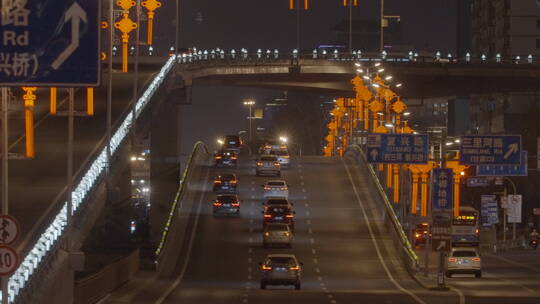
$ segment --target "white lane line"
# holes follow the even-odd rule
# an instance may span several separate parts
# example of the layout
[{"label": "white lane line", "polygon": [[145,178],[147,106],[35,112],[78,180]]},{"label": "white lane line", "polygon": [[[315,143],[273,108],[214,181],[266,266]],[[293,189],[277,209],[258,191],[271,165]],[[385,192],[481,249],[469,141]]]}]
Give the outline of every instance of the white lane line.
[{"label": "white lane line", "polygon": [[316,258],[314,258],[312,259],[314,264],[318,264],[318,259]]},{"label": "white lane line", "polygon": [[306,211],[305,213],[307,217],[308,216],[309,218],[310,214],[310,211]]},{"label": "white lane line", "polygon": [[331,300],[330,303],[335,304],[337,303],[336,300]]},{"label": "white lane line", "polygon": [[[326,286],[325,285],[325,283],[323,282],[321,282],[318,284],[322,287]],[[324,291],[327,292],[327,290]]]},{"label": "white lane line", "polygon": [[307,192],[306,189],[305,190],[303,187],[302,192],[306,193]]},{"label": "white lane line", "polygon": [[314,244],[314,238],[310,238],[310,240],[309,240],[311,244]]},{"label": "white lane line", "polygon": [[250,237],[249,239],[249,243],[252,243],[253,242],[253,238]]},{"label": "white lane line", "polygon": [[332,294],[328,294],[327,297],[331,299],[333,298],[333,295]]},{"label": "white lane line", "polygon": [[[329,292],[327,288],[325,287],[320,288],[326,293],[328,293]],[[323,284],[323,286],[324,286],[324,285]]]},{"label": "white lane line", "polygon": [[457,288],[453,287],[454,286],[450,286],[449,288],[458,294],[459,298],[459,304],[465,304],[465,297],[462,291]]},{"label": "white lane line", "polygon": [[248,267],[248,272],[252,272],[252,267]]},{"label": "white lane line", "polygon": [[307,196],[303,196],[303,199],[306,200],[307,200]]},{"label": "white lane line", "polygon": [[315,249],[311,249],[313,255],[316,255],[316,250]]},{"label": "white lane line", "polygon": [[313,234],[313,230],[310,228],[309,227],[308,232],[309,234]]},{"label": "white lane line", "polygon": [[320,268],[316,267],[315,270],[318,274],[319,273],[321,272],[320,269]]},{"label": "white lane line", "polygon": [[248,280],[251,280],[252,278],[251,274],[250,276],[249,274],[247,277]]},{"label": "white lane line", "polygon": [[[298,176],[301,177],[299,178],[303,180],[304,178],[303,175]],[[301,184],[303,187],[304,183],[302,180]]]},{"label": "white lane line", "polygon": [[[199,201],[195,218],[186,254],[186,258],[182,267],[182,269],[178,277],[173,283],[162,295],[154,304],[161,304],[170,294],[182,281],[186,271],[189,261],[198,225],[202,203],[207,186],[208,183],[205,182],[203,186],[202,192]],[[207,170],[204,181],[208,180],[209,170]]]},{"label": "white lane line", "polygon": [[252,224],[254,223],[254,219],[250,219],[249,221],[251,225]]},{"label": "white lane line", "polygon": [[300,186],[305,186],[305,183],[303,182],[299,183],[302,185]]},{"label": "white lane line", "polygon": [[305,221],[308,223],[306,224],[311,225],[311,220],[310,221],[309,219]]},{"label": "white lane line", "polygon": [[253,249],[252,248],[248,248],[248,252],[250,255],[253,251]]},{"label": "white lane line", "polygon": [[254,185],[255,183],[255,181],[251,181],[251,184]]},{"label": "white lane line", "polygon": [[252,263],[252,258],[250,257],[246,260],[248,260],[248,263]]},{"label": "white lane line", "polygon": [[305,207],[309,207],[309,204],[307,202],[303,205],[305,205]]},{"label": "white lane line", "polygon": [[398,289],[412,297],[416,302],[423,304],[427,304],[426,302],[410,291],[401,286],[395,279],[390,271],[383,258],[379,246],[372,228],[369,218],[360,198],[356,185],[354,182],[348,166],[342,157],[341,160],[346,170],[347,174],[358,204],[362,211],[364,219],[367,225],[370,236],[378,256],[379,260],[385,271],[387,275],[390,280]]},{"label": "white lane line", "polygon": [[322,281],[322,277],[321,276],[317,276],[317,279],[320,281]]},{"label": "white lane line", "polygon": [[253,187],[251,187],[251,191],[255,191],[255,188]]},{"label": "white lane line", "polygon": [[243,303],[248,303],[248,300],[247,299],[243,299]]}]

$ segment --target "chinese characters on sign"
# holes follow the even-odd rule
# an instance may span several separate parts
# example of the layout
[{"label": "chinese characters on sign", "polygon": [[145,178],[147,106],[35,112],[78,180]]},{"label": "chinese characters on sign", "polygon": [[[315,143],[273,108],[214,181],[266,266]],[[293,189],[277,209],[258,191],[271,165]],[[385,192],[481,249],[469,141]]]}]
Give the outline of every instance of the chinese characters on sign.
[{"label": "chinese characters on sign", "polygon": [[0,39],[2,39],[2,47],[0,51],[0,74],[5,74],[6,76],[21,77],[25,78],[36,73],[38,65],[37,55],[26,52],[6,52],[7,47],[20,47],[29,46],[29,25],[30,27],[29,19],[30,11],[27,7],[27,0],[1,0],[0,21],[2,28]]},{"label": "chinese characters on sign", "polygon": [[498,214],[497,200],[495,195],[481,195],[481,212],[482,222],[483,226],[490,226],[499,223]]},{"label": "chinese characters on sign", "polygon": [[432,206],[433,210],[452,210],[453,206],[453,173],[452,169],[444,168],[436,168],[432,170],[432,194],[431,192]]},{"label": "chinese characters on sign", "polygon": [[506,206],[506,210],[508,217],[508,223],[521,223],[522,221],[522,195],[518,194],[519,195],[508,195],[507,200]]},{"label": "chinese characters on sign", "polygon": [[478,165],[476,168],[476,175],[479,176],[528,176],[528,153],[524,149],[521,153],[521,163],[516,165]]},{"label": "chinese characters on sign", "polygon": [[467,135],[461,137],[460,152],[460,164],[471,165],[507,164],[520,164],[521,158],[521,136],[517,135]]},{"label": "chinese characters on sign", "polygon": [[373,163],[386,163],[409,164],[425,164],[428,160],[428,146],[429,144],[427,135],[397,134],[369,134],[367,138],[368,158],[368,162]]},{"label": "chinese characters on sign", "polygon": [[0,0],[0,85],[5,86],[95,86],[99,85],[100,57],[100,1],[90,0],[66,0],[44,1],[14,0]]}]

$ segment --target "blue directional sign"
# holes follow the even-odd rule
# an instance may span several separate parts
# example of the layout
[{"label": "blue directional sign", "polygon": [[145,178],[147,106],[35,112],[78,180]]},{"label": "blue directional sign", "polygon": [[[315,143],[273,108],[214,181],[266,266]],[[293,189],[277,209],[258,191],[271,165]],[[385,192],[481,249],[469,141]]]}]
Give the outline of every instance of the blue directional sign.
[{"label": "blue directional sign", "polygon": [[483,226],[490,226],[499,223],[498,214],[497,200],[495,195],[481,195],[481,214],[482,222]]},{"label": "blue directional sign", "polygon": [[0,86],[60,86],[73,87],[82,86],[86,87],[99,85],[100,75],[100,1],[92,0],[62,0],[46,1],[11,0],[0,2],[1,11],[0,18]]},{"label": "blue directional sign", "polygon": [[446,168],[436,168],[432,170],[431,176],[432,178],[432,186],[431,199],[433,211],[447,211],[453,209],[453,173],[452,169]]},{"label": "blue directional sign", "polygon": [[521,151],[521,164],[515,165],[481,165],[477,166],[477,170],[476,175],[479,176],[528,176],[528,155],[527,151]]},{"label": "blue directional sign", "polygon": [[367,152],[368,162],[373,163],[415,164],[425,164],[428,160],[428,150],[429,144],[427,135],[399,134],[376,134],[375,133],[367,135]]},{"label": "blue directional sign", "polygon": [[473,165],[514,164],[519,165],[521,161],[521,135],[466,135],[461,137],[460,152],[459,157],[460,164],[469,165]]},{"label": "blue directional sign", "polygon": [[468,187],[486,187],[490,185],[490,181],[485,177],[469,177],[471,178],[467,178],[466,182]]}]

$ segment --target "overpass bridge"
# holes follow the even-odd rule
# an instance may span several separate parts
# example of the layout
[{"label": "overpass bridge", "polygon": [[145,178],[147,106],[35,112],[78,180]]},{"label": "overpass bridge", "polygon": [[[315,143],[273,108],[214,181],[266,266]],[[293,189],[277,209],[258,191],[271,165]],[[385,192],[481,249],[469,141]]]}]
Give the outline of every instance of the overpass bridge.
[{"label": "overpass bridge", "polygon": [[[288,53],[219,53],[206,51],[187,55],[178,59],[175,69],[176,79],[176,86],[189,88],[194,85],[220,85],[299,90],[307,90],[325,95],[353,97],[352,88],[349,81],[357,74],[354,63],[359,62],[366,68],[379,61],[384,67],[386,73],[393,75],[396,80],[406,84],[399,90],[402,96],[408,98],[420,98],[513,92],[536,91],[540,77],[540,62],[530,59],[518,61],[514,60],[455,58],[439,58],[435,55],[414,56],[401,54],[388,54],[383,57],[379,54],[365,54],[359,57],[346,54],[329,55]],[[147,66],[158,65],[165,59],[161,57],[142,57],[141,62]]]},{"label": "overpass bridge", "polygon": [[[118,109],[118,121],[110,143],[103,142],[89,156],[80,169],[74,192],[74,211],[79,219],[83,218],[91,211],[92,198],[102,182],[107,166],[105,148],[109,144],[114,155],[118,155],[126,143],[126,139],[135,121],[144,118],[142,114],[158,90],[167,84],[167,78],[181,88],[199,84],[217,84],[264,87],[315,89],[333,94],[343,95],[351,90],[346,88],[348,84],[339,86],[337,81],[332,77],[338,77],[347,83],[354,74],[353,60],[303,58],[283,59],[259,58],[257,53],[255,58],[191,58],[187,57],[151,58],[146,61],[149,71],[165,59],[165,63],[149,83],[142,95],[136,101],[136,113],[129,111],[129,102],[123,104],[124,109]],[[65,238],[66,224],[66,202],[62,199],[61,190],[53,204],[36,217],[27,221],[35,223],[19,247],[23,259],[17,271],[9,280],[9,297],[11,302],[21,303],[31,298],[40,288],[40,280],[45,280],[44,273],[53,272],[55,262],[62,250],[60,245]],[[523,79],[525,84],[523,88],[533,88],[533,83],[540,75],[535,65],[514,65],[502,63],[473,63],[411,62],[403,58],[393,60],[389,56],[384,63],[386,68],[409,87],[406,76],[432,78],[435,72],[444,72],[448,79],[469,73],[478,78],[486,77],[510,79]],[[299,160],[314,170],[329,165],[319,160]],[[375,62],[381,62],[380,58],[364,58],[359,61],[366,65]],[[411,96],[429,96],[411,90]],[[504,89],[513,90],[518,87],[505,86],[500,82]],[[347,188],[347,195],[353,195],[352,188]],[[315,195],[321,195],[315,190],[309,190]],[[505,76],[508,72],[515,77]],[[351,227],[342,227],[348,231]],[[317,83],[310,86],[310,81]],[[313,183],[320,183],[315,178]],[[329,235],[336,232],[328,231]],[[341,206],[346,209],[351,206]],[[333,259],[331,255],[326,258]]]}]

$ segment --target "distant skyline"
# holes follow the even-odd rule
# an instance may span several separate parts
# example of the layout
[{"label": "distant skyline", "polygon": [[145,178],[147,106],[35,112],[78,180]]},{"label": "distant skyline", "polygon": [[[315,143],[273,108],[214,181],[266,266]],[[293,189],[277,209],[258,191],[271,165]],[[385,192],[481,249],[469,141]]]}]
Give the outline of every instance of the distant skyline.
[{"label": "distant skyline", "polygon": [[[196,46],[200,48],[264,48],[293,49],[296,44],[296,12],[288,10],[288,0],[236,0],[226,1],[204,0],[180,0],[181,26],[180,45],[183,47]],[[385,0],[385,15],[400,15],[403,26],[404,42],[409,43],[417,49],[438,49],[444,52],[450,51],[455,52],[456,42],[456,3],[463,0],[440,0],[435,2],[427,0]],[[301,49],[310,49],[320,44],[331,42],[337,35],[330,29],[349,15],[347,9],[343,7],[340,0],[310,0],[310,10],[301,12]],[[175,1],[162,1],[163,6],[156,11],[156,46],[161,49],[174,44],[174,35]],[[354,18],[379,19],[379,0],[362,0],[353,12]]]}]

